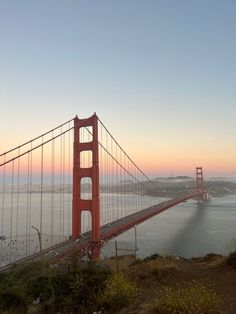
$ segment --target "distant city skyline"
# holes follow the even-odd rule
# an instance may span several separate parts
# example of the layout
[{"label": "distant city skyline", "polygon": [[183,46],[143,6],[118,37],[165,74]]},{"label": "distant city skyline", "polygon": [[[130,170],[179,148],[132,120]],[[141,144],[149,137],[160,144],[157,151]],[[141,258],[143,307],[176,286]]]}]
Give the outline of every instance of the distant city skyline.
[{"label": "distant city skyline", "polygon": [[90,116],[95,112],[127,153],[152,178],[163,176],[193,175],[196,166],[203,166],[205,176],[236,176],[236,149],[235,145],[236,127],[236,95],[235,91],[236,73],[236,0],[202,0],[197,1],[151,0],[89,1],[73,0],[66,2],[61,0],[21,1],[0,0],[0,36],[1,40],[0,59],[0,105],[1,109],[0,130],[0,149],[1,153],[30,139],[72,118],[77,114],[81,119]]}]

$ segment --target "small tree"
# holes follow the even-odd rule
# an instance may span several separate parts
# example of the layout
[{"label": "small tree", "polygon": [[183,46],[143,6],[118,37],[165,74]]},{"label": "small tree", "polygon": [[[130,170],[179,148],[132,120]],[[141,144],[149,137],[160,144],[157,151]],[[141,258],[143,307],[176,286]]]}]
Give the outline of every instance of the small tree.
[{"label": "small tree", "polygon": [[125,277],[123,273],[117,273],[111,276],[110,276],[106,282],[106,286],[103,297],[103,306],[104,306],[106,310],[112,311],[114,312],[120,309],[124,306],[128,304],[136,295],[137,294],[137,290],[136,286],[132,283]]}]

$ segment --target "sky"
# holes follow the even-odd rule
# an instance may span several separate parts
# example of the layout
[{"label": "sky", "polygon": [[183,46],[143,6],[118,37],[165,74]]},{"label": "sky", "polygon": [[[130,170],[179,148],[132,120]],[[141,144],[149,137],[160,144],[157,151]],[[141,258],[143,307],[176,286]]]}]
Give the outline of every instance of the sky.
[{"label": "sky", "polygon": [[72,118],[77,115],[81,118],[89,117],[95,112],[124,149],[129,154],[145,173],[152,177],[163,175],[192,175],[196,166],[203,166],[205,173],[209,176],[236,176],[236,122],[236,0],[97,0],[0,0],[0,148],[1,152],[20,144]]}]

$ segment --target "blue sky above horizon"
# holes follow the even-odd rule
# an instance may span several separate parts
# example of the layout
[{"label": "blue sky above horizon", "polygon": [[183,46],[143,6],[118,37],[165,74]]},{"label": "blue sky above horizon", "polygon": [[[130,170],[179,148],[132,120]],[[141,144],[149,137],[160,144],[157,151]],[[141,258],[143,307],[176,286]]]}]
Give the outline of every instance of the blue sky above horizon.
[{"label": "blue sky above horizon", "polygon": [[22,0],[0,0],[0,101],[1,111],[0,134],[0,151],[7,149],[54,127],[78,114],[82,118],[89,116],[95,111],[121,145],[149,175],[157,176],[164,174],[192,174],[196,165],[202,165],[209,175],[236,175],[236,149],[234,144],[236,132],[235,118],[236,114],[236,0],[202,0],[195,1],[183,0],[118,0],[85,1],[75,0],[42,0],[38,1]]}]

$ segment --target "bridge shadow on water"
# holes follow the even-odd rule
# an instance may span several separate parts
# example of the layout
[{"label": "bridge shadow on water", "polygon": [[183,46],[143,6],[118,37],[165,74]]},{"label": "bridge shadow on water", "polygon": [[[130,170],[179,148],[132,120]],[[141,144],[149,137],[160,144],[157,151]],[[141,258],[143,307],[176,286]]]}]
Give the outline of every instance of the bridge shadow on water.
[{"label": "bridge shadow on water", "polygon": [[[168,250],[171,255],[189,257],[202,255],[206,254],[207,248],[205,241],[206,237],[208,237],[207,232],[207,204],[202,203],[196,204],[191,205],[187,203],[183,205],[187,208],[192,206],[191,210],[193,214],[189,219],[185,221],[183,226],[179,230],[172,234],[172,239],[170,240]],[[178,206],[183,206],[182,204]]]}]

